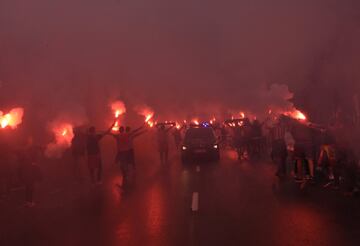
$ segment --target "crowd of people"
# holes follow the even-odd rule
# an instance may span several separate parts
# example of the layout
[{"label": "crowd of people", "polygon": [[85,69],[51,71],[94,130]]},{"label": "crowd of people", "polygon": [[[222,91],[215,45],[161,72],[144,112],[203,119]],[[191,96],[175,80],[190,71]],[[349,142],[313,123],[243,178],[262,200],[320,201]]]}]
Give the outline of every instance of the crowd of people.
[{"label": "crowd of people", "polygon": [[[135,159],[134,140],[145,133],[150,129],[146,123],[142,126],[133,130],[128,126],[122,126],[114,130],[114,125],[110,126],[106,131],[100,132],[93,126],[86,129],[79,127],[73,129],[74,136],[73,136],[69,150],[71,154],[71,164],[73,171],[74,180],[81,182],[83,178],[82,171],[82,167],[87,166],[90,183],[94,185],[101,185],[103,178],[103,158],[101,148],[101,142],[104,137],[109,136],[114,138],[116,145],[116,154],[114,160],[122,175],[122,182],[118,187],[124,190],[130,188],[134,181],[136,168]],[[1,139],[5,141],[0,141],[0,154],[1,158],[0,173],[0,198],[7,197],[14,185],[23,187],[25,191],[25,206],[32,207],[35,205],[34,200],[34,195],[36,184],[42,181],[42,173],[39,164],[39,160],[44,157],[43,153],[45,148],[37,147],[30,140],[25,146],[13,148],[12,149],[5,139]],[[156,125],[156,134],[159,157],[161,164],[166,165],[169,160],[169,154],[170,136],[173,135],[175,143],[178,147],[182,139],[181,130],[176,128],[172,125],[162,124]]]},{"label": "crowd of people", "polygon": [[[296,182],[300,183],[303,189],[308,183],[317,184],[323,184],[324,187],[332,187],[335,189],[343,188],[346,195],[352,195],[358,192],[360,169],[359,165],[360,149],[356,143],[356,140],[344,135],[342,131],[336,127],[326,127],[310,123],[304,120],[293,119],[287,116],[283,115],[276,119],[266,119],[263,123],[257,120],[251,121],[246,118],[226,121],[224,125],[215,127],[223,147],[227,147],[236,150],[239,161],[266,159],[270,156],[271,160],[277,165],[276,175],[281,179],[287,178],[293,176]],[[354,131],[353,138],[356,134]]]},{"label": "crowd of people", "polygon": [[[324,187],[343,188],[346,195],[353,195],[358,191],[359,171],[359,150],[348,141],[338,141],[337,136],[332,129],[321,127],[298,121],[282,115],[276,122],[269,126],[266,121],[261,123],[257,120],[251,121],[245,118],[237,121],[226,122],[222,124],[212,125],[222,147],[236,150],[239,161],[272,157],[270,158],[277,166],[276,174],[281,180],[293,175],[296,182],[303,184],[312,183],[322,183]],[[101,140],[106,136],[110,136],[114,138],[116,145],[116,151],[115,162],[121,171],[123,179],[121,189],[128,189],[134,181],[136,168],[135,159],[134,140],[150,130],[149,126],[146,124],[133,130],[129,127],[122,126],[115,130],[113,125],[103,132],[98,132],[94,126],[85,130],[81,128],[75,128],[70,150],[74,177],[78,180],[82,178],[80,174],[81,167],[87,164],[90,182],[95,185],[102,185],[103,172],[102,155],[100,145]],[[28,143],[15,151],[11,151],[7,141],[0,141],[1,166],[0,171],[0,195],[5,196],[9,193],[14,182],[14,172],[18,182],[24,186],[26,206],[34,207],[34,193],[36,184],[42,180],[42,175],[38,163],[44,148],[34,146],[30,138]],[[169,153],[170,137],[172,137],[176,148],[180,149],[183,138],[183,131],[187,128],[164,123],[156,125],[157,143],[160,163],[165,166],[169,160]],[[13,163],[17,163],[15,173]]]},{"label": "crowd of people", "polygon": [[281,117],[273,128],[271,132],[272,145],[271,150],[271,158],[278,166],[276,174],[281,179],[288,176],[291,170],[296,181],[302,184],[302,187],[309,183],[318,184],[323,184],[323,187],[332,187],[335,189],[343,188],[346,195],[352,195],[358,192],[359,166],[359,149],[357,145],[348,138],[344,137],[344,133],[333,128],[320,126],[309,123],[305,123],[286,117]]}]

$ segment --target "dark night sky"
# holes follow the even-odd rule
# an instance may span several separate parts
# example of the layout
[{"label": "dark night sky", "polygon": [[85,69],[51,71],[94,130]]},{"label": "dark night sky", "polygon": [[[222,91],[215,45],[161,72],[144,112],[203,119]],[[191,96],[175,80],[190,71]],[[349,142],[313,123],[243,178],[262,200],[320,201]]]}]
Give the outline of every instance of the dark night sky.
[{"label": "dark night sky", "polygon": [[[262,110],[267,103],[266,91],[271,83],[287,84],[296,95],[298,103],[310,108],[309,101],[313,104],[347,96],[353,92],[358,83],[360,59],[360,4],[353,0],[307,0],[303,1],[287,0],[186,0],[179,1],[157,0],[0,0],[0,79],[2,83],[0,104],[8,105],[22,104],[31,108],[41,108],[45,111],[71,110],[77,106],[91,112],[90,118],[104,110],[110,98],[120,97],[130,104],[145,103],[153,106],[157,112],[164,114],[185,109],[183,114],[222,107],[236,109]],[[320,92],[324,100],[316,99]]]}]

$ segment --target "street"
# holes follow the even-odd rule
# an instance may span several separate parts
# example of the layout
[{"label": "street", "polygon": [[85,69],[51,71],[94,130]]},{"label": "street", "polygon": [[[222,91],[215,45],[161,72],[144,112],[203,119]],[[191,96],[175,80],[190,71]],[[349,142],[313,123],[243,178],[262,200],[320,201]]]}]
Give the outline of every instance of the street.
[{"label": "street", "polygon": [[[296,184],[290,181],[279,184],[274,177],[274,165],[267,162],[237,162],[235,153],[229,150],[222,153],[222,161],[217,164],[199,161],[185,166],[180,163],[178,155],[173,153],[170,163],[165,166],[160,165],[155,155],[139,156],[137,166],[137,182],[133,190],[123,193],[117,186],[121,181],[121,176],[116,167],[110,165],[106,173],[106,180],[102,186],[91,186],[87,183],[76,184],[62,180],[53,182],[54,187],[40,187],[37,207],[30,209],[22,207],[21,191],[14,191],[9,201],[1,201],[1,245],[11,246],[22,245],[36,246],[47,245],[207,245],[357,245],[360,241],[358,230],[360,223],[359,199],[343,197],[339,192],[310,186],[306,191],[300,191]],[[193,193],[198,193],[198,211],[193,211]],[[55,188],[58,181],[61,185]],[[10,206],[10,202],[17,205]]]}]

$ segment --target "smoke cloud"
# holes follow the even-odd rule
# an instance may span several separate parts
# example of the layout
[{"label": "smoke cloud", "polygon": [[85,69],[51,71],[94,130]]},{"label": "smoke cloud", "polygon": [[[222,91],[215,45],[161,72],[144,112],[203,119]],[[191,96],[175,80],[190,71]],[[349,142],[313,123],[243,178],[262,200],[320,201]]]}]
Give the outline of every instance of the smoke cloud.
[{"label": "smoke cloud", "polygon": [[109,0],[104,1],[92,0],[32,0],[5,0],[0,2],[0,67],[1,95],[0,104],[9,107],[22,104],[32,116],[28,121],[50,122],[58,116],[58,112],[71,112],[73,107],[83,107],[88,121],[103,126],[108,110],[109,99],[121,97],[128,105],[149,104],[160,118],[188,118],[192,116],[226,116],[234,112],[247,111],[257,114],[267,112],[268,108],[287,107],[295,106],[306,110],[314,120],[325,121],[339,108],[354,110],[354,94],[359,91],[360,48],[356,45],[360,40],[360,25],[358,15],[360,4],[356,1],[314,0],[310,1],[266,0],[185,0],[181,1]]}]

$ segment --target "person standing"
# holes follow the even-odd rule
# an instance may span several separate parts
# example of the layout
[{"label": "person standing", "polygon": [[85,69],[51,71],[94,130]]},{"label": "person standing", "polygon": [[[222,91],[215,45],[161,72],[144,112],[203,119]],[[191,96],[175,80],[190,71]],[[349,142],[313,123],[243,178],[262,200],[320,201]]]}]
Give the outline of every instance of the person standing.
[{"label": "person standing", "polygon": [[302,180],[304,172],[303,168],[304,162],[307,169],[308,169],[308,173],[309,179],[313,179],[315,170],[314,163],[315,155],[314,132],[312,128],[303,123],[300,123],[293,120],[293,123],[291,129],[291,133],[294,138],[295,142],[294,149],[294,156],[296,160],[297,180]]},{"label": "person standing", "polygon": [[158,145],[158,149],[159,151],[161,164],[166,164],[168,161],[169,151],[169,147],[168,132],[174,127],[172,126],[168,128],[167,129],[165,125],[161,125],[159,126],[158,127],[157,135]]},{"label": "person standing", "polygon": [[27,150],[20,154],[19,158],[20,166],[19,175],[21,180],[25,187],[25,206],[30,208],[35,206],[34,197],[35,190],[36,186],[36,184],[42,180],[42,174],[39,166],[38,165],[38,158],[37,153],[31,150]]},{"label": "person standing", "polygon": [[287,173],[287,169],[286,166],[288,154],[286,143],[283,139],[276,139],[272,145],[271,158],[276,165],[277,165],[277,169],[276,176],[278,176],[280,178],[285,177]]},{"label": "person standing", "polygon": [[76,181],[81,182],[82,180],[82,176],[83,164],[85,163],[86,149],[86,135],[82,132],[80,128],[76,128],[75,130],[74,128],[74,136],[71,143],[71,152],[73,160],[73,171],[74,177]]},{"label": "person standing", "polygon": [[92,127],[89,128],[87,136],[86,148],[87,152],[87,159],[91,182],[94,184],[102,184],[102,159],[100,146],[100,142],[103,138],[106,135],[110,133],[114,125],[114,123],[106,132],[101,134],[96,132],[96,128],[92,126]]},{"label": "person standing", "polygon": [[144,128],[142,127],[132,131],[130,127],[120,127],[118,134],[110,134],[115,138],[117,145],[117,150],[116,161],[120,166],[121,171],[123,176],[123,187],[127,186],[129,183],[129,172],[130,168],[135,171],[135,153],[133,143],[134,138],[138,137],[146,131],[139,132]]}]

